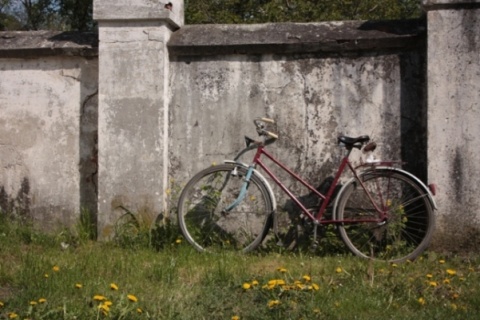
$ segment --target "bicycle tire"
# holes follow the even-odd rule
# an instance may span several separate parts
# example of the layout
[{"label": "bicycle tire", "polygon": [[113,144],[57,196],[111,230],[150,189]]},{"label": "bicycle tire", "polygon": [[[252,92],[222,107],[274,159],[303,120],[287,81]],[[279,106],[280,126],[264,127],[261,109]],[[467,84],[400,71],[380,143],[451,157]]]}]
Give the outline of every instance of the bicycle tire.
[{"label": "bicycle tire", "polygon": [[180,196],[178,204],[178,220],[181,232],[187,241],[199,251],[240,250],[244,252],[252,251],[261,244],[271,226],[272,216],[272,202],[268,190],[260,178],[253,173],[244,200],[228,213],[222,213],[222,210],[236,200],[242,186],[248,169],[243,166],[232,164],[222,164],[205,169],[197,174],[187,183]]},{"label": "bicycle tire", "polygon": [[[432,236],[435,222],[434,211],[426,190],[415,181],[398,171],[386,168],[365,172],[359,177],[379,208],[387,208],[387,220],[383,223],[374,222],[344,223],[339,225],[339,233],[343,241],[352,253],[360,257],[391,262],[402,262],[408,260],[413,260],[427,248]],[[378,217],[378,213],[359,182],[353,179],[349,184],[345,186],[339,200],[337,212],[337,220],[354,220]]]}]

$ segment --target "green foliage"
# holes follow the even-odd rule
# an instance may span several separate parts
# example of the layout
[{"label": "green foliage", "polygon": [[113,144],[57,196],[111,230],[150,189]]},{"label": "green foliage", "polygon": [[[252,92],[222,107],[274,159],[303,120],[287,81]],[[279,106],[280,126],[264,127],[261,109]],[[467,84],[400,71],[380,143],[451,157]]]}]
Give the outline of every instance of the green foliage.
[{"label": "green foliage", "polygon": [[0,0],[0,30],[42,30],[47,29],[65,31],[93,31],[97,24],[93,21],[93,0]]},{"label": "green foliage", "polygon": [[[185,0],[185,19],[187,24],[242,24],[280,22],[311,22],[341,20],[376,20],[414,18],[419,17],[421,13],[420,0],[343,0],[331,1],[309,0]],[[96,24],[92,17],[93,7],[93,0],[0,0],[0,30],[30,30],[49,29],[67,31],[90,31],[96,29]]]},{"label": "green foliage", "polygon": [[89,31],[95,29],[95,23],[92,16],[93,10],[93,0],[57,0],[59,4],[59,15],[61,16],[66,29],[68,30]]},{"label": "green foliage", "polygon": [[188,24],[202,24],[215,23],[238,24],[275,22],[311,22],[341,20],[376,20],[413,18],[419,17],[421,13],[420,0],[344,0],[330,1],[308,0],[194,0],[186,0],[186,20]]}]

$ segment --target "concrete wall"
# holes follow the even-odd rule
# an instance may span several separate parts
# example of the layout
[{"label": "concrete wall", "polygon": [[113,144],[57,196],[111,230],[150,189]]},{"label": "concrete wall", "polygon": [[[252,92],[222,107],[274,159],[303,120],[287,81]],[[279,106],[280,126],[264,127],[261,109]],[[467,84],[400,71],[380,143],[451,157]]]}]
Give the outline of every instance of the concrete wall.
[{"label": "concrete wall", "polygon": [[[89,45],[86,53],[83,46],[72,42],[75,38],[70,35],[46,32],[20,33],[2,33],[2,45],[0,65],[0,206],[2,211],[13,211],[16,215],[30,216],[46,229],[76,223],[82,207],[96,213],[96,157],[98,66],[95,50]],[[83,35],[83,41],[89,38]]]},{"label": "concrete wall", "polygon": [[[406,168],[427,179],[426,156],[425,68],[425,29],[420,21],[411,21],[407,24],[393,23],[338,22],[333,23],[232,26],[185,26],[173,35],[169,43],[171,56],[170,153],[170,174],[174,179],[170,186],[172,190],[179,190],[193,174],[213,163],[232,158],[244,145],[243,134],[256,139],[252,118],[267,116],[277,120],[276,132],[281,136],[269,149],[290,167],[316,185],[336,170],[344,151],[336,145],[337,135],[344,134],[355,136],[369,134],[378,144],[377,157],[408,161]],[[305,188],[295,183],[285,174],[278,171],[288,187],[303,195]],[[277,190],[278,207],[285,206],[288,198]],[[248,163],[253,157],[252,153],[243,160]],[[176,198],[174,192],[171,197],[174,205]]]},{"label": "concrete wall", "polygon": [[98,217],[99,235],[103,238],[111,236],[114,223],[121,213],[120,206],[155,217],[174,208],[178,192],[190,176],[211,163],[232,157],[243,145],[243,135],[256,136],[250,120],[260,115],[276,119],[280,140],[270,148],[278,157],[316,183],[332,171],[341,154],[334,141],[338,134],[358,135],[368,134],[379,143],[378,157],[407,160],[406,168],[426,182],[436,182],[440,188],[437,197],[439,222],[436,243],[445,247],[452,243],[473,247],[479,242],[479,221],[477,193],[480,169],[476,161],[478,151],[478,105],[480,79],[478,1],[424,1],[428,21],[380,22],[347,22],[300,24],[230,25],[183,26],[183,0],[172,1],[173,10],[165,9],[165,1],[96,0],[94,17],[99,21],[99,40],[91,35],[64,33],[2,33],[0,55],[0,208],[30,215],[44,226],[73,225],[83,205]]}]

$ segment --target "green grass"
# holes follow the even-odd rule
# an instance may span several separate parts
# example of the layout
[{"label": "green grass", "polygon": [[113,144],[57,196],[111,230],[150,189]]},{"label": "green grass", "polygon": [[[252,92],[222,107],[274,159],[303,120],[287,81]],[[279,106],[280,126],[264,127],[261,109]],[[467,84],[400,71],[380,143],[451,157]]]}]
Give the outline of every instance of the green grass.
[{"label": "green grass", "polygon": [[[480,256],[476,254],[469,257],[444,256],[429,252],[416,261],[397,265],[369,261],[347,255],[328,255],[320,256],[308,253],[260,252],[245,255],[240,253],[206,254],[198,253],[169,229],[168,240],[159,249],[140,240],[141,245],[126,245],[124,239],[107,243],[90,241],[87,236],[78,238],[74,232],[64,231],[54,235],[46,235],[20,223],[0,218],[0,319],[47,319],[233,319],[357,319],[476,319],[480,313]],[[66,249],[60,244],[66,241],[71,244]]]}]

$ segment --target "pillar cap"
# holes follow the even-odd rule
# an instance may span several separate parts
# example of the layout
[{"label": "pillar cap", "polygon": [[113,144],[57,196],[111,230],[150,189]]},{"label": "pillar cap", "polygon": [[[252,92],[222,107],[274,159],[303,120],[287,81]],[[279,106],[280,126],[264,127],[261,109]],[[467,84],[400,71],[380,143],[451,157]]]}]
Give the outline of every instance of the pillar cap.
[{"label": "pillar cap", "polygon": [[184,5],[183,0],[94,0],[93,19],[100,22],[105,21],[165,21],[173,29],[177,29],[184,25]]},{"label": "pillar cap", "polygon": [[474,8],[480,8],[480,0],[422,0],[422,4],[425,9],[428,10],[434,10],[451,9]]}]

